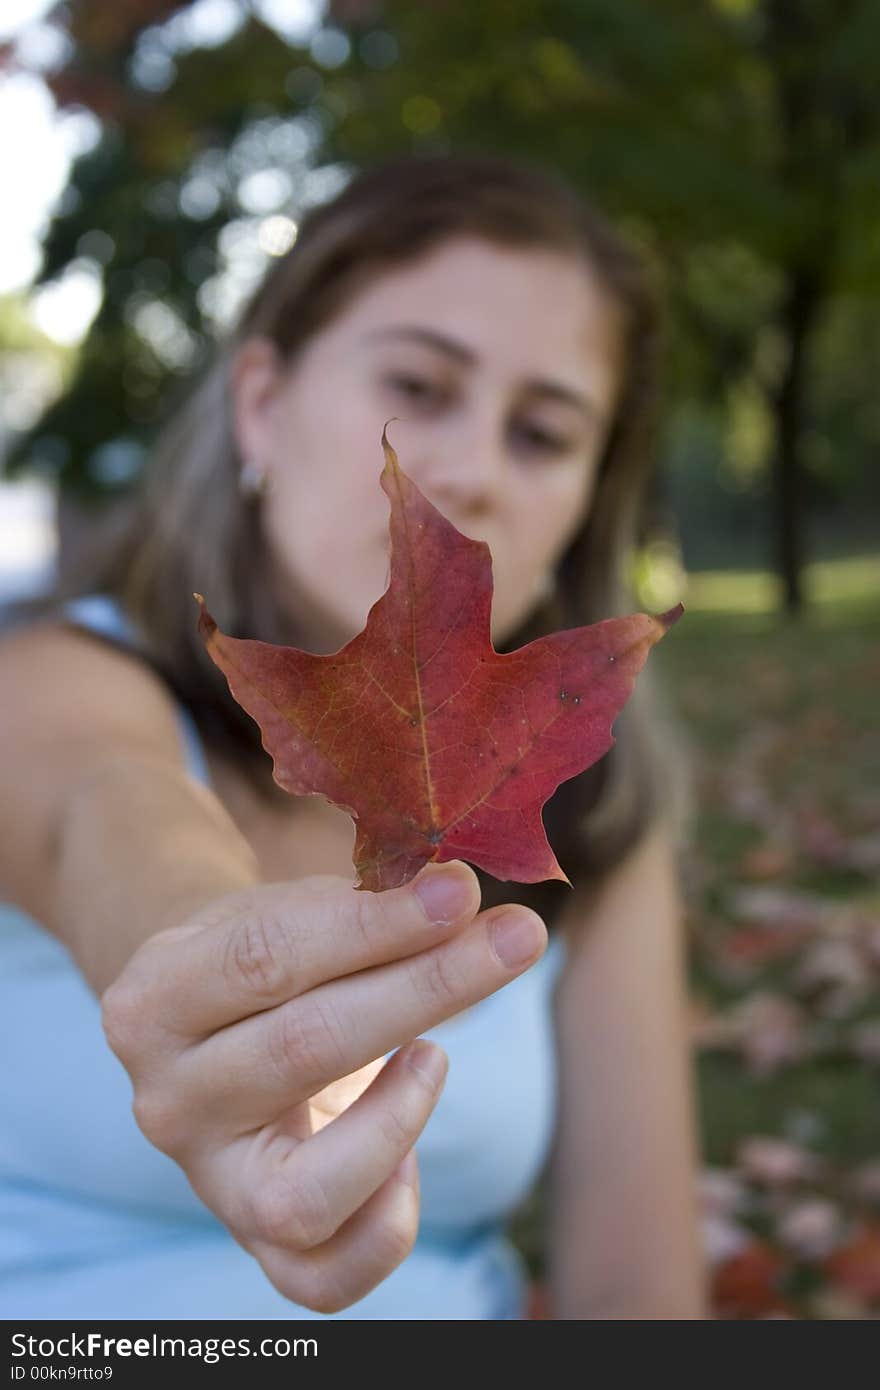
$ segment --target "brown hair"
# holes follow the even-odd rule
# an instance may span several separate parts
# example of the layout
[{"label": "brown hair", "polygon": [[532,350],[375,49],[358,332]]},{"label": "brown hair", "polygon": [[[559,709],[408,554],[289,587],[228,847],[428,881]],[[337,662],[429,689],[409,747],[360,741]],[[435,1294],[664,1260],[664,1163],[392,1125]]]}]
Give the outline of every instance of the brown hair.
[{"label": "brown hair", "polygon": [[[203,592],[219,625],[231,635],[301,646],[270,586],[257,508],[239,492],[240,460],[232,426],[228,382],[232,357],[246,337],[270,337],[290,363],[365,285],[386,269],[415,260],[452,235],[475,235],[505,247],[550,249],[582,259],[622,311],[625,335],[623,376],[589,514],[558,564],[556,589],[499,649],[512,650],[545,633],[630,613],[638,606],[626,585],[626,562],[636,539],[652,468],[651,438],[657,394],[658,318],[643,266],[605,221],[557,174],[527,161],[475,152],[394,156],[360,172],[334,199],[305,215],[292,248],[275,261],[194,390],[162,430],[136,492],[123,535],[21,611],[49,612],[75,594],[101,592],[115,596],[146,638],[148,657],[191,711],[204,739],[234,759],[262,797],[282,804],[289,795],[274,783],[257,724],[238,707],[198,636],[193,591]],[[616,744],[595,766],[560,786],[543,810],[548,836],[565,871],[577,887],[595,887],[663,814],[681,835],[692,810],[683,739],[648,663],[614,729]],[[552,920],[571,891],[563,884],[507,885],[480,873],[485,906],[516,897]]]}]

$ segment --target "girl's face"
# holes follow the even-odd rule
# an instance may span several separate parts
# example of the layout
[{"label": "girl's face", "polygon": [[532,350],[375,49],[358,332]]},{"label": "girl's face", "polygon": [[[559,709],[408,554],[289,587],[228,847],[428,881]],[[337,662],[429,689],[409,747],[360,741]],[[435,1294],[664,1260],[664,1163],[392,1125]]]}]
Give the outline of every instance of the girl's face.
[{"label": "girl's face", "polygon": [[410,266],[388,270],[361,291],[333,322],[311,339],[293,366],[284,365],[268,340],[253,338],[240,347],[233,372],[234,419],[241,455],[269,473],[273,491],[261,501],[263,531],[280,600],[312,652],[335,652],[363,628],[369,609],[388,587],[389,502],[381,486],[383,424],[398,415],[387,431],[402,467],[431,502],[465,535],[486,541],[492,554],[494,585],[492,640],[498,646],[528,616],[591,503],[598,462],[615,403],[620,367],[620,313],[587,267],[552,251],[503,249],[475,237],[455,237]]}]

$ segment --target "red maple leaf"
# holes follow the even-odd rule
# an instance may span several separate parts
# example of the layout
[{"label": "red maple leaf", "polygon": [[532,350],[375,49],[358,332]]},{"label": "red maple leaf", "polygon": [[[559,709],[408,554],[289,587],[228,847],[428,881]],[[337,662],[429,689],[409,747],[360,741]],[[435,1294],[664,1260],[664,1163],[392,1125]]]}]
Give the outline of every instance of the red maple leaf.
[{"label": "red maple leaf", "polygon": [[651,647],[684,612],[681,604],[657,618],[641,613],[547,635],[507,655],[496,652],[489,637],[493,586],[491,556],[487,543],[466,538],[431,504],[402,470],[383,430],[385,465],[379,481],[390,500],[391,563],[388,589],[370,609],[363,632],[330,656],[223,634],[199,595],[199,628],[212,659],[225,674],[232,695],[260,726],[264,748],[274,758],[274,781],[293,794],[320,794],[355,818],[357,888],[378,891],[405,884],[429,861],[467,860],[499,879],[528,883],[556,878],[570,884],[547,841],[540,809],[560,784],[595,763],[615,742],[610,726],[628,699]]}]

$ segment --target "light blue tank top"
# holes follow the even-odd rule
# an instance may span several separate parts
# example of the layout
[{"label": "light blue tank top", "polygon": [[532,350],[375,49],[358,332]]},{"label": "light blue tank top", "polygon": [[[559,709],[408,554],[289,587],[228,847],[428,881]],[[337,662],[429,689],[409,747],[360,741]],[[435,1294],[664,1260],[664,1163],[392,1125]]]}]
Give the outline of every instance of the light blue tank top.
[{"label": "light blue tank top", "polygon": [[[0,1316],[6,1319],[348,1319],[429,1320],[517,1319],[524,1315],[526,1264],[505,1233],[506,1221],[532,1188],[546,1160],[555,1120],[556,1078],[551,995],[565,955],[562,937],[554,933],[540,962],[503,989],[424,1036],[437,1039],[450,1057],[446,1085],[417,1145],[422,1193],[419,1235],[413,1250],[400,1266],[362,1300],[337,1314],[323,1315],[292,1303],[275,1290],[258,1265],[196,1196],[181,1169],[146,1140],[133,1120],[129,1077],[104,1040],[98,1002],[62,944],[12,903],[0,903]],[[137,642],[137,632],[112,599],[94,594],[67,604],[68,618],[120,642]],[[204,752],[190,711],[177,705],[190,775],[211,785]]]}]

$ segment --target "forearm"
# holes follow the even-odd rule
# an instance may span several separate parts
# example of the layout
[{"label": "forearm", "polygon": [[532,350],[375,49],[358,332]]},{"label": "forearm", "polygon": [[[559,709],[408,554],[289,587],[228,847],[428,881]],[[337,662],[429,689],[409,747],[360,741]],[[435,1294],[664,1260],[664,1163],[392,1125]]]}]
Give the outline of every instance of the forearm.
[{"label": "forearm", "polygon": [[682,1078],[674,1092],[644,1095],[640,1105],[614,1104],[611,1096],[594,1095],[595,1119],[606,1139],[592,1143],[593,1167],[570,1137],[564,1115],[550,1173],[548,1283],[555,1318],[567,1319],[701,1319],[709,1317],[708,1278],[698,1200],[699,1153],[693,1092]]},{"label": "forearm", "polygon": [[569,959],[555,1000],[560,1074],[558,1120],[551,1171],[549,1253],[550,1295],[557,1318],[701,1318],[707,1316],[707,1282],[698,1199],[700,1153],[696,1077],[689,1034],[685,931],[675,860],[667,833],[659,826],[610,877],[590,914],[572,914],[568,945]]},{"label": "forearm", "polygon": [[98,766],[79,785],[63,807],[54,835],[52,912],[47,926],[67,945],[86,979],[98,995],[114,980],[138,946],[154,933],[178,924],[212,900],[260,881],[258,864],[250,846],[212,793],[192,780],[184,772],[158,760],[132,755]]},{"label": "forearm", "polygon": [[[606,1209],[599,1238],[593,1237],[586,1223],[570,1223],[565,1235],[559,1235],[559,1221],[554,1223],[558,1234],[548,1257],[547,1287],[553,1318],[563,1320],[703,1320],[711,1317],[706,1273],[695,1222],[687,1215],[668,1243],[662,1260],[655,1262],[630,1247],[608,1249],[604,1242],[613,1224],[613,1214]],[[620,1225],[626,1226],[626,1213],[620,1213]]]}]

